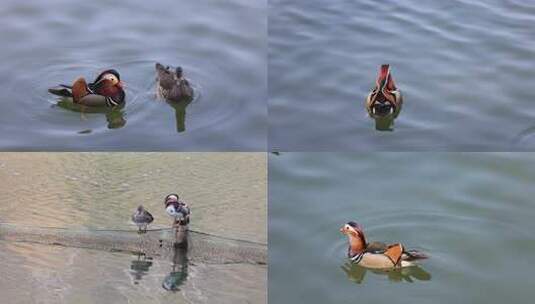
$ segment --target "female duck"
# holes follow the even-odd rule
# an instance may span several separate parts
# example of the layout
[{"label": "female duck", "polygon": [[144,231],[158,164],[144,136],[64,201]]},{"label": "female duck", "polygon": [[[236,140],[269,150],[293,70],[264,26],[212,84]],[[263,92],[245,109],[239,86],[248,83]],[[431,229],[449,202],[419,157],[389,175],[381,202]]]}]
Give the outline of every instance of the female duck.
[{"label": "female duck", "polygon": [[113,107],[123,105],[125,100],[125,93],[123,89],[123,82],[121,82],[119,73],[113,69],[103,71],[93,82],[88,84],[84,78],[80,77],[70,86],[62,84],[48,90],[52,94],[64,97],[71,97],[74,103],[87,106],[98,107]]},{"label": "female duck", "polygon": [[401,110],[401,108],[403,101],[401,93],[397,88],[391,75],[389,64],[383,64],[380,68],[375,87],[368,95],[366,99],[366,108],[371,117],[394,115],[397,116]]},{"label": "female duck", "polygon": [[154,219],[151,213],[150,213],[141,205],[139,205],[135,212],[132,216],[132,220],[138,227],[138,233],[146,233],[147,231],[147,226],[151,223],[152,223]]},{"label": "female duck", "polygon": [[156,63],[157,78],[158,94],[165,99],[169,101],[177,102],[184,101],[190,101],[193,97],[194,92],[188,80],[183,76],[183,72],[181,67],[177,67],[174,71],[170,70],[169,66],[165,67],[159,63]]},{"label": "female duck", "polygon": [[388,245],[378,242],[367,243],[362,227],[355,222],[351,221],[344,225],[340,230],[344,234],[348,236],[349,245],[347,255],[352,262],[368,268],[383,269],[407,267],[415,265],[414,261],[428,258],[428,256],[416,250],[406,250],[403,245],[399,243]]}]

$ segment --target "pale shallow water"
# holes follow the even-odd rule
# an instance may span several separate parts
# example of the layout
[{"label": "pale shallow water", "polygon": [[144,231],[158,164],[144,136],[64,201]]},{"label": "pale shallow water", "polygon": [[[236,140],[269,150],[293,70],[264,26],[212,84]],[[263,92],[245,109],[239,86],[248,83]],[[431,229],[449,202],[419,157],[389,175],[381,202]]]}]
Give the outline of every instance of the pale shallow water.
[{"label": "pale shallow water", "polygon": [[[535,154],[525,153],[502,154],[498,153],[434,153],[362,153],[358,154],[324,153],[282,153],[269,156],[269,298],[271,303],[462,303],[488,303],[529,302],[535,295],[532,284],[535,267],[531,261],[535,252],[534,221],[535,174],[532,169],[535,165]],[[406,247],[419,249],[430,255],[430,259],[423,261],[419,269],[378,274],[355,267],[348,267],[346,258],[347,240],[339,231],[339,227],[351,219],[363,225],[369,241],[402,242]]]},{"label": "pale shallow water", "polygon": [[[535,5],[527,1],[506,0],[474,1],[390,1],[337,1],[328,5],[318,0],[298,1],[274,0],[269,2],[269,77],[269,148],[284,151],[353,151],[374,150],[391,151],[406,150],[493,151],[534,150],[535,146],[535,109],[533,102],[535,95],[531,89],[535,67],[535,30],[531,25],[535,20]],[[394,126],[394,132],[377,132],[364,107],[365,97],[374,84],[379,65],[390,62],[395,82],[404,94],[404,107]]]},{"label": "pale shallow water", "polygon": [[[266,154],[259,153],[2,153],[0,160],[0,221],[22,226],[65,227],[73,229],[137,229],[130,221],[130,216],[139,204],[143,204],[156,218],[149,228],[170,227],[171,220],[164,212],[163,199],[167,193],[177,192],[192,208],[191,229],[220,237],[223,244],[227,238],[267,244]],[[136,280],[136,272],[131,269],[138,257],[131,254],[0,241],[0,267],[2,271],[0,291],[23,303],[43,299],[43,303],[74,302],[87,303],[97,301],[123,303],[130,299],[135,303],[155,303],[180,302],[211,303],[216,299],[225,303],[265,302],[267,289],[267,266],[245,263],[221,264],[217,258],[188,263],[188,277],[179,292],[168,292],[162,288],[163,279],[172,271],[173,263],[168,257],[153,257],[150,267],[142,271],[141,278]],[[17,287],[25,284],[31,291]]]},{"label": "pale shallow water", "polygon": [[[0,42],[4,47],[0,51],[0,89],[2,93],[0,108],[1,133],[0,150],[88,150],[151,151],[170,150],[193,151],[263,151],[266,146],[266,2],[235,0],[222,2],[211,0],[189,1],[136,1],[121,2],[102,0],[74,4],[64,0],[42,1],[8,1],[0,4]],[[127,85],[126,108],[112,115],[73,112],[56,106],[57,99],[46,90],[59,83],[69,83],[81,75],[92,81],[100,71],[108,68],[116,68]],[[156,61],[173,66],[180,65],[197,90],[196,99],[185,108],[185,114],[176,115],[173,107],[155,98],[155,72],[154,65]],[[186,117],[178,123],[176,117]]]},{"label": "pale shallow water", "polygon": [[[155,259],[120,253],[114,253],[73,248],[21,243],[9,243],[0,241],[0,254],[2,270],[0,281],[2,296],[11,303],[215,303],[265,303],[267,281],[265,266],[242,264],[189,264],[185,268],[180,264],[174,266],[172,260]],[[168,291],[161,286],[168,275],[179,272],[187,276],[176,291]]]}]

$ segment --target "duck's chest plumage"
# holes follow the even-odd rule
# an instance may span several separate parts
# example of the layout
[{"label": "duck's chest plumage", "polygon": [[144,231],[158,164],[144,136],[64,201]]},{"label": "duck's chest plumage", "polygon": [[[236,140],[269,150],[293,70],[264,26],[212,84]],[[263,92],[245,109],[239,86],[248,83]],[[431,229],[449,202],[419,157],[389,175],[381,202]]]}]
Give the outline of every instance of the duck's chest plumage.
[{"label": "duck's chest plumage", "polygon": [[394,267],[395,265],[391,259],[385,255],[380,253],[363,252],[363,253],[358,254],[351,258],[352,263],[358,264],[364,267],[371,268],[381,269],[390,268]]},{"label": "duck's chest plumage", "polygon": [[123,89],[116,86],[99,86],[93,83],[88,85],[88,89],[90,93],[102,96],[104,97],[104,105],[112,107],[122,104],[125,100],[125,93]]}]

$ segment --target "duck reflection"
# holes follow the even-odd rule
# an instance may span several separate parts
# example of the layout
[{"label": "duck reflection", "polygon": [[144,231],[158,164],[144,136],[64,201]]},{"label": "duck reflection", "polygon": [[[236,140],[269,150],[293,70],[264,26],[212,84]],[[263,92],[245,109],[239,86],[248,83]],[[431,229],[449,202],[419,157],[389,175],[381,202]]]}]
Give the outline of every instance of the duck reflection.
[{"label": "duck reflection", "polygon": [[125,114],[123,108],[124,108],[124,104],[114,107],[88,107],[83,105],[77,104],[72,102],[72,98],[63,98],[57,101],[57,105],[61,108],[71,111],[81,113],[82,117],[87,113],[101,113],[105,114],[107,123],[107,127],[110,129],[116,129],[124,127],[126,124]]},{"label": "duck reflection", "polygon": [[124,111],[121,109],[109,109],[105,114],[108,125],[107,124],[108,129],[116,129],[124,127],[126,123],[126,119],[124,117]]},{"label": "duck reflection", "polygon": [[180,286],[184,284],[188,276],[188,265],[187,250],[186,246],[176,246],[174,254],[172,261],[172,269],[170,273],[164,278],[162,285],[163,288],[169,291],[178,291]]},{"label": "duck reflection", "polygon": [[369,112],[370,117],[375,120],[375,129],[379,131],[393,131],[394,129],[394,121],[401,109],[402,108],[398,108],[397,112],[391,113],[389,113],[383,116],[384,115],[379,115]]},{"label": "duck reflection", "polygon": [[191,103],[191,99],[187,98],[183,100],[178,102],[174,101],[166,101],[166,103],[174,109],[175,113],[176,127],[176,131],[179,133],[184,132],[186,129],[185,123],[186,115],[186,107]]},{"label": "duck reflection", "polygon": [[523,130],[514,137],[512,141],[512,144],[517,145],[519,145],[523,143],[524,142],[531,143],[527,140],[535,134],[535,126],[531,126]]},{"label": "duck reflection", "polygon": [[131,262],[130,272],[133,276],[134,284],[139,284],[139,282],[148,272],[153,263],[152,264],[152,259],[151,257],[147,257],[145,254],[141,253],[137,253],[136,255],[136,259]]},{"label": "duck reflection", "polygon": [[375,274],[387,276],[388,280],[392,282],[408,282],[412,283],[416,281],[427,281],[431,280],[431,274],[423,269],[421,266],[415,266],[386,270],[370,269],[351,263],[347,262],[341,266],[342,270],[345,272],[348,277],[348,279],[358,284],[364,283],[363,282],[367,272],[370,271]]},{"label": "duck reflection", "polygon": [[[177,245],[174,249],[174,253],[171,260],[172,264],[170,273],[165,277],[162,283],[162,287],[166,290],[171,291],[179,291],[181,286],[186,282],[188,275],[188,267],[187,246],[181,245]],[[143,253],[137,253],[134,260],[131,261],[130,270],[130,274],[132,275],[134,284],[138,284],[148,273],[153,263],[153,259]]]}]

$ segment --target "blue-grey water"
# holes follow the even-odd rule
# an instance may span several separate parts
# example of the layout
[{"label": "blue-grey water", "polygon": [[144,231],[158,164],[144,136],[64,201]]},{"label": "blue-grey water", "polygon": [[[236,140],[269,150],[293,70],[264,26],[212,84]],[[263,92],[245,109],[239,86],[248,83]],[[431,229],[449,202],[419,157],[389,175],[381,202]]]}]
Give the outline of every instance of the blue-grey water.
[{"label": "blue-grey water", "polygon": [[[336,151],[375,150],[394,151],[403,150],[494,151],[533,150],[535,146],[535,108],[533,102],[535,95],[531,89],[535,67],[535,29],[532,25],[535,21],[535,4],[530,1],[509,0],[471,1],[415,1],[372,0],[327,2],[319,0],[296,1],[272,0],[269,4],[269,24],[268,32],[269,52],[268,61],[270,148],[283,151]],[[365,97],[375,83],[379,64],[390,63],[393,77],[404,96],[404,106],[391,132],[377,131],[364,108]]]},{"label": "blue-grey water", "polygon": [[[25,227],[58,227],[84,231],[88,229],[137,230],[129,218],[140,203],[155,217],[149,229],[170,227],[172,220],[164,211],[163,200],[167,194],[177,192],[192,210],[190,229],[218,237],[235,239],[267,244],[267,178],[265,153],[13,153],[0,153],[0,222]],[[216,258],[186,260],[164,257],[143,257],[124,253],[4,241],[0,241],[0,294],[11,303],[265,303],[267,294],[267,266],[242,263],[224,264]],[[176,274],[177,290],[173,292],[163,289],[162,284],[171,273]]]},{"label": "blue-grey water", "polygon": [[[535,155],[526,153],[501,154],[497,153],[361,153],[357,154],[317,153],[282,153],[269,156],[269,290],[268,295],[270,303],[514,303],[529,302],[535,295],[533,284],[535,245],[534,229]],[[347,239],[337,230],[350,219],[362,225],[369,241],[402,242],[406,247],[419,249],[431,256],[420,264],[420,268],[384,273],[376,273],[348,264],[346,259]]]},{"label": "blue-grey water", "polygon": [[[163,0],[149,1],[110,1],[106,0],[75,2],[62,0],[40,1],[36,0],[22,1],[6,0],[0,6],[0,41],[1,45],[0,86],[2,93],[0,100],[0,150],[109,150],[130,151],[134,150],[239,151],[260,151],[266,148],[266,73],[266,2],[237,0],[224,1],[208,0],[182,1]],[[59,83],[71,83],[77,76],[83,76],[91,82],[99,72],[108,68],[117,69],[126,85],[126,108],[108,115],[101,113],[78,113],[56,106],[57,99],[48,93],[46,89]],[[190,105],[173,107],[155,98],[155,75],[154,64],[158,61],[166,65],[180,65],[196,90],[196,97]]]}]

